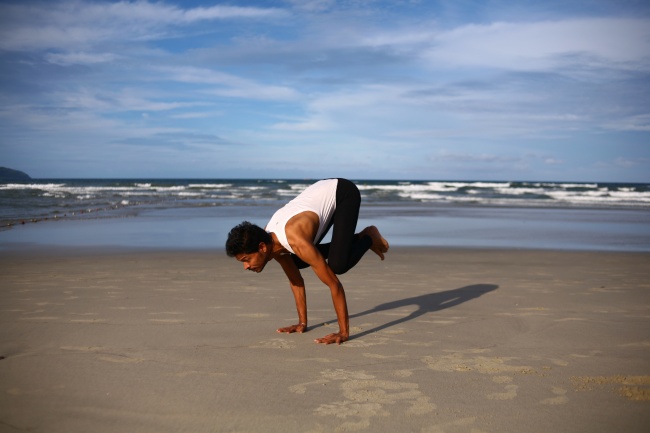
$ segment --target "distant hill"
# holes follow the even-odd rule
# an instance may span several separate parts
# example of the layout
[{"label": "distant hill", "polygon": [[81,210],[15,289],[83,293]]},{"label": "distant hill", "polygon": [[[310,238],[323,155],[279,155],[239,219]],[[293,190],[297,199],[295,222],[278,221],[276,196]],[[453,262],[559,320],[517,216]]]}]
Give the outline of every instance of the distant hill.
[{"label": "distant hill", "polygon": [[21,171],[11,169],[3,167],[0,167],[0,182],[17,181],[27,181],[31,180],[31,177],[25,173]]}]

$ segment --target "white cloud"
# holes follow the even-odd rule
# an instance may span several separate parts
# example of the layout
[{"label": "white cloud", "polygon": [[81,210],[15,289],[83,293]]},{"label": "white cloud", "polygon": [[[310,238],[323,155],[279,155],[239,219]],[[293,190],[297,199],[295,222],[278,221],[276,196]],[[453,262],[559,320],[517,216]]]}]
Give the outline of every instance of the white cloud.
[{"label": "white cloud", "polygon": [[368,85],[339,91],[311,95],[304,102],[305,115],[301,118],[286,120],[274,125],[273,129],[289,131],[354,131],[355,135],[377,138],[390,137],[410,142],[425,142],[432,139],[462,137],[476,139],[484,137],[530,137],[555,131],[568,131],[591,122],[593,113],[584,111],[579,114],[572,113],[568,107],[550,105],[545,99],[550,95],[550,89],[530,89],[526,91],[498,87],[479,89],[472,88],[442,89],[444,83],[439,84],[433,91],[419,83],[404,83],[389,85]]},{"label": "white cloud", "polygon": [[359,35],[358,42],[360,46],[374,47],[399,46],[418,46],[422,44],[430,45],[434,43],[435,39],[440,33],[436,31],[432,23],[431,28],[413,30],[409,29],[389,30],[383,30],[366,34],[363,33]]},{"label": "white cloud", "polygon": [[[160,127],[175,130],[209,132],[238,142],[255,143],[290,160],[307,148],[315,152],[337,145],[358,156],[372,154],[383,167],[464,167],[493,169],[530,167],[551,171],[575,164],[572,148],[608,135],[614,144],[650,131],[647,76],[650,71],[650,20],[639,18],[575,18],[578,14],[553,13],[557,20],[536,21],[538,13],[525,13],[529,21],[491,22],[459,6],[476,24],[444,22],[434,6],[423,5],[420,16],[397,6],[363,0],[345,3],[327,0],[272,2],[289,9],[227,6],[242,2],[202,2],[216,6],[189,7],[177,0],[121,1],[68,0],[52,2],[17,0],[11,5],[0,3],[0,55],[6,81],[3,92],[2,126],[16,136],[30,137],[31,131],[59,131],[42,142],[62,147],[71,138],[87,143],[87,134],[111,137],[128,133],[144,141]],[[489,16],[503,19],[509,15],[495,11]],[[540,155],[527,155],[534,148]],[[451,151],[436,154],[442,147]],[[617,131],[638,131],[626,135]]]},{"label": "white cloud", "polygon": [[460,152],[456,151],[452,152],[443,149],[438,154],[430,156],[430,160],[434,163],[456,166],[469,167],[508,167],[512,169],[520,170],[539,165],[555,166],[564,165],[564,161],[552,156],[529,152],[522,154],[515,150],[508,154],[501,154],[481,152]]},{"label": "white cloud", "polygon": [[71,0],[70,1],[36,4],[0,4],[0,49],[20,51],[24,50],[69,49],[82,46],[88,46],[101,41],[125,41],[157,39],[171,36],[174,28],[203,21],[230,19],[271,19],[286,16],[286,12],[280,9],[230,6],[218,6],[184,9],[161,2],[153,3],[145,0],[112,2],[86,2]]},{"label": "white cloud", "polygon": [[54,99],[61,102],[67,109],[82,110],[88,110],[100,112],[148,111],[159,112],[191,107],[204,104],[196,102],[189,103],[185,102],[165,102],[157,101],[146,95],[142,95],[139,91],[127,88],[116,92],[111,92],[99,91],[92,89],[80,89],[74,92],[62,93],[53,95]]},{"label": "white cloud", "polygon": [[272,8],[240,7],[236,6],[219,5],[206,8],[202,7],[195,8],[183,11],[181,16],[183,21],[190,23],[196,21],[220,19],[243,19],[266,18],[276,18],[288,16],[286,12],[280,9]]},{"label": "white cloud", "polygon": [[626,168],[630,168],[641,165],[650,165],[650,158],[635,158],[623,157],[619,157],[614,160],[614,165],[620,167]]},{"label": "white cloud", "polygon": [[214,118],[218,117],[223,116],[224,113],[220,111],[201,111],[199,112],[189,112],[171,115],[170,117],[174,119],[195,119]]},{"label": "white cloud", "polygon": [[336,0],[288,0],[286,1],[295,7],[295,8],[309,12],[322,12],[330,9],[336,4]]},{"label": "white cloud", "polygon": [[603,126],[608,129],[624,131],[650,131],[650,114],[640,114],[616,119],[611,119],[606,122]]},{"label": "white cloud", "polygon": [[589,61],[594,66],[608,65],[624,68],[650,70],[650,20],[639,19],[603,18],[523,23],[495,23],[487,25],[467,25],[439,34],[435,39],[434,45],[423,56],[436,68],[479,67],[527,71],[551,69],[570,64],[573,56],[580,56],[579,62]]},{"label": "white cloud", "polygon": [[299,93],[290,87],[283,86],[262,84],[254,81],[218,71],[204,68],[186,67],[166,67],[158,69],[168,74],[170,79],[176,81],[186,83],[209,85],[214,86],[204,91],[207,93],[221,96],[262,100],[292,100],[299,97]]},{"label": "white cloud", "polygon": [[314,117],[306,119],[299,119],[292,122],[280,122],[275,124],[271,126],[271,129],[282,131],[320,131],[330,129],[332,125],[328,121]]},{"label": "white cloud", "polygon": [[46,61],[53,64],[57,64],[63,66],[76,65],[86,65],[112,62],[120,57],[111,53],[97,53],[75,52],[71,52],[69,53],[50,53],[45,56]]},{"label": "white cloud", "polygon": [[305,100],[304,106],[307,112],[303,118],[292,121],[280,122],[272,126],[273,129],[289,131],[306,131],[327,130],[332,131],[349,129],[366,132],[373,135],[387,126],[387,122],[378,123],[369,131],[361,125],[381,119],[388,120],[384,117],[389,110],[395,113],[403,102],[399,100],[400,87],[382,86],[364,86],[350,91],[334,92],[315,95]]}]

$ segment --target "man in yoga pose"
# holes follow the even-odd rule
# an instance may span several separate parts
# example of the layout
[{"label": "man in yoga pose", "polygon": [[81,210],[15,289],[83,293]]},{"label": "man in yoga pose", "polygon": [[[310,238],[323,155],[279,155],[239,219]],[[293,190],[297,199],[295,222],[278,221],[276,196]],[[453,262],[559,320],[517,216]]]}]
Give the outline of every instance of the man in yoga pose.
[{"label": "man in yoga pose", "polygon": [[[345,342],[349,337],[349,319],[344,289],[337,276],[346,272],[355,266],[369,248],[383,260],[389,246],[376,227],[370,226],[355,235],[360,205],[360,194],[358,189],[351,181],[344,179],[325,179],[317,182],[306,189],[274,214],[265,229],[245,221],[231,230],[226,243],[226,253],[244,264],[244,269],[260,273],[271,259],[275,259],[280,265],[288,278],[295,300],[298,316],[298,324],[278,329],[280,333],[307,332],[307,309],[304,281],[299,270],[310,266],[321,281],[330,288],[335,311],[338,319],[339,332],[314,340],[318,343],[328,344]],[[325,244],[320,243],[333,225],[332,242]]]}]

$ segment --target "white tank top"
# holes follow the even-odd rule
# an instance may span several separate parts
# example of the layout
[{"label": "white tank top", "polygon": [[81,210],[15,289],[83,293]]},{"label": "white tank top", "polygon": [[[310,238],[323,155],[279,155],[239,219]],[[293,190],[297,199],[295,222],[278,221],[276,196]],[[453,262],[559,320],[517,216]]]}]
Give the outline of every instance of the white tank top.
[{"label": "white tank top", "polygon": [[319,225],[318,230],[314,239],[314,244],[318,241],[324,233],[327,228],[336,208],[336,194],[338,179],[325,179],[317,182],[310,186],[274,214],[264,230],[270,233],[275,233],[281,245],[290,252],[295,254],[288,242],[286,235],[285,228],[289,219],[298,214],[305,211],[311,211],[317,214],[319,218]]}]

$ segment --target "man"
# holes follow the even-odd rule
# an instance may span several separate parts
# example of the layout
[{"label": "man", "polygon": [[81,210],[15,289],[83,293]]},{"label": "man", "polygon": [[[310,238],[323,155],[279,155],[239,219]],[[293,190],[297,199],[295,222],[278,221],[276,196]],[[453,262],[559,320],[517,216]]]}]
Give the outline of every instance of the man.
[{"label": "man", "polygon": [[[295,300],[298,316],[298,324],[278,329],[280,333],[306,332],[308,323],[304,281],[299,270],[309,265],[321,281],[330,288],[335,311],[338,319],[339,331],[314,341],[322,344],[341,343],[349,339],[349,319],[344,289],[337,276],[346,272],[355,266],[369,248],[383,260],[389,246],[376,227],[370,226],[355,234],[361,200],[359,190],[351,181],[344,179],[327,179],[316,182],[274,214],[265,229],[245,221],[231,230],[226,243],[226,253],[244,264],[244,269],[260,273],[271,259],[279,263],[288,278]],[[325,244],[320,243],[333,225],[332,242]]]}]

